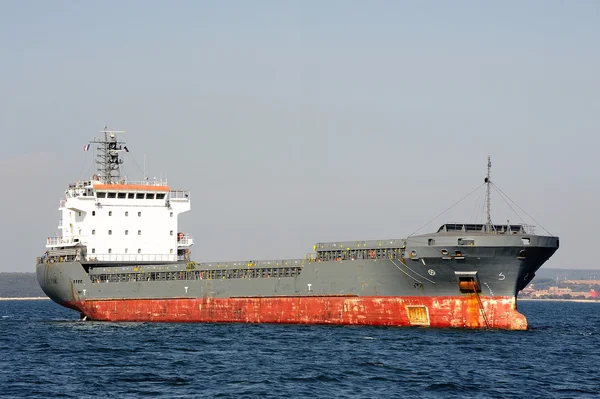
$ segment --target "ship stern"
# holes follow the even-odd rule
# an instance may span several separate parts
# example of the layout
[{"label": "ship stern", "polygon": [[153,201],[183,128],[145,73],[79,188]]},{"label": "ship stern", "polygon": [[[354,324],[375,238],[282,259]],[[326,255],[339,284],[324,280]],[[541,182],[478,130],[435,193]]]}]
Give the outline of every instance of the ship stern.
[{"label": "ship stern", "polygon": [[74,288],[74,283],[78,278],[83,279],[86,275],[79,262],[55,262],[39,260],[36,266],[36,274],[38,283],[46,295],[55,302],[63,306],[76,310],[81,310],[76,306],[79,301],[78,294]]}]

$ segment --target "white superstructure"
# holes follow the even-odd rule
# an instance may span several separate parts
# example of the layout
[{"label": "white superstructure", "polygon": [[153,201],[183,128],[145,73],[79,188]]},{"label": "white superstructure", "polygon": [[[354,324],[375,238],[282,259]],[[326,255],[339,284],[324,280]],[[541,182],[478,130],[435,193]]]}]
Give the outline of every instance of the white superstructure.
[{"label": "white superstructure", "polygon": [[69,185],[59,207],[61,218],[59,224],[59,235],[47,239],[46,247],[53,252],[76,249],[77,256],[81,261],[154,262],[174,261],[189,258],[189,249],[193,242],[193,238],[178,231],[178,215],[190,209],[190,191],[171,190],[165,181],[156,181],[130,182],[120,177],[120,153],[129,150],[115,137],[120,132],[104,130],[104,138],[91,142],[98,144],[97,165],[97,173],[88,181],[81,181]]}]

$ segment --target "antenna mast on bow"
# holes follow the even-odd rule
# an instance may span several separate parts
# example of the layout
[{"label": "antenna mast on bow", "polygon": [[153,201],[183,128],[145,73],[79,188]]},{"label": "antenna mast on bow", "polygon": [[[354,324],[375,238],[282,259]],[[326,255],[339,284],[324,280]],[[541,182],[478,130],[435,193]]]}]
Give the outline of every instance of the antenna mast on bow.
[{"label": "antenna mast on bow", "polygon": [[487,233],[492,231],[491,210],[491,168],[492,164],[491,163],[491,158],[488,154],[487,175],[484,181],[487,186],[487,194],[486,213],[487,217],[486,226]]}]

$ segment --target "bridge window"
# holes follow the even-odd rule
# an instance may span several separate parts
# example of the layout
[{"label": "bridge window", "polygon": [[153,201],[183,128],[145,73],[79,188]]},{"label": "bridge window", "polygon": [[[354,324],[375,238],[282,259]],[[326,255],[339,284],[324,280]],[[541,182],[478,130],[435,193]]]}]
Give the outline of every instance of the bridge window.
[{"label": "bridge window", "polygon": [[135,195],[136,194],[131,192],[129,193],[128,194],[128,199],[134,199]]},{"label": "bridge window", "polygon": [[126,193],[119,192],[118,194],[118,198],[121,199],[127,198],[126,197]]},{"label": "bridge window", "polygon": [[109,211],[108,214],[108,216],[112,216],[112,211]]},{"label": "bridge window", "polygon": [[92,231],[92,235],[95,235],[96,234],[96,230],[94,228]]},{"label": "bridge window", "polygon": [[128,252],[128,248],[125,248],[125,254],[129,253]]},{"label": "bridge window", "polygon": [[154,199],[154,193],[147,193],[146,195],[146,199]]},{"label": "bridge window", "polygon": [[112,235],[112,230],[108,230],[108,234],[111,235]]},{"label": "bridge window", "polygon": [[104,192],[98,192],[97,194],[97,198],[106,198],[106,193]]},{"label": "bridge window", "polygon": [[141,254],[141,249],[138,249],[138,254]]},{"label": "bridge window", "polygon": [[173,234],[173,230],[171,230],[170,233],[171,237]]},{"label": "bridge window", "polygon": [[173,217],[173,212],[170,212],[170,217]]},{"label": "bridge window", "polygon": [[141,217],[141,212],[138,212],[138,217]]},{"label": "bridge window", "polygon": [[138,230],[138,235],[141,235],[141,230]]},{"label": "bridge window", "polygon": [[136,195],[136,199],[144,199],[144,193],[137,193]]},{"label": "bridge window", "polygon": [[432,238],[428,239],[428,245],[430,246],[435,245],[435,239],[430,239]]},{"label": "bridge window", "polygon": [[112,253],[112,249],[110,247],[108,250],[109,255],[110,254]]},{"label": "bridge window", "polygon": [[128,230],[125,230],[125,235],[128,235]]},{"label": "bridge window", "polygon": [[96,212],[94,211],[92,211],[92,216],[95,216]]},{"label": "bridge window", "polygon": [[107,198],[116,198],[116,193],[114,192],[109,192],[107,196]]},{"label": "bridge window", "polygon": [[95,248],[92,248],[92,251],[90,252],[95,253]]},{"label": "bridge window", "polygon": [[157,194],[156,195],[156,199],[163,199],[165,198],[165,194],[163,193],[159,193]]},{"label": "bridge window", "polygon": [[125,211],[125,215],[127,218],[128,214],[128,211]]}]

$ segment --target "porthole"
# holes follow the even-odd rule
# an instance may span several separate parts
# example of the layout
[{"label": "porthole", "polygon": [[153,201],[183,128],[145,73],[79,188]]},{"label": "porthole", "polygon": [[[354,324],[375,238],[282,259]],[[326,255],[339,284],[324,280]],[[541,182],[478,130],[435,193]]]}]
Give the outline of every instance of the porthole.
[{"label": "porthole", "polygon": [[518,256],[520,258],[525,258],[527,254],[525,250],[520,250]]},{"label": "porthole", "polygon": [[443,256],[444,254],[444,256],[448,255],[448,251],[445,249],[444,248],[441,252]]}]

